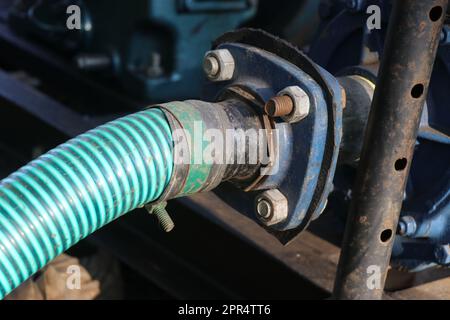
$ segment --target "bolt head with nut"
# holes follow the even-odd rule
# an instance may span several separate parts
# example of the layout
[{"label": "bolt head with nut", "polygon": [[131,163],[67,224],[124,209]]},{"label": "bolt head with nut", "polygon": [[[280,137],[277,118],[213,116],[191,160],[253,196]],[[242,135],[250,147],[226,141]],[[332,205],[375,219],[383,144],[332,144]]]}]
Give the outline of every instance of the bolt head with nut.
[{"label": "bolt head with nut", "polygon": [[213,50],[206,53],[203,63],[203,68],[205,73],[209,80],[214,81],[222,81],[231,80],[233,77],[235,68],[235,64],[234,59],[232,55],[229,50],[225,49],[220,49],[218,50]]},{"label": "bolt head with nut", "polygon": [[269,219],[273,213],[273,209],[271,203],[264,199],[261,199],[261,200],[257,202],[257,212],[260,217],[264,219]]},{"label": "bolt head with nut", "polygon": [[450,265],[450,244],[445,244],[447,245],[442,245],[436,248],[435,252],[435,256],[439,264],[443,265],[445,266]]},{"label": "bolt head with nut", "polygon": [[414,217],[410,216],[401,216],[398,225],[398,233],[403,236],[411,236],[415,233],[417,229],[417,225],[415,220]]},{"label": "bolt head with nut", "polygon": [[277,117],[286,116],[290,114],[293,110],[294,106],[294,103],[290,96],[284,95],[282,96],[277,96],[270,99],[265,105],[264,110],[266,114],[272,117]]},{"label": "bolt head with nut", "polygon": [[308,95],[303,89],[298,86],[291,86],[284,89],[277,94],[279,96],[289,96],[293,103],[293,109],[289,114],[281,116],[283,120],[289,123],[295,123],[300,121],[308,116],[310,109],[310,100]]},{"label": "bolt head with nut", "polygon": [[203,67],[205,74],[206,74],[212,77],[216,77],[219,72],[220,68],[219,63],[216,57],[212,56],[206,56],[203,63]]},{"label": "bolt head with nut", "polygon": [[261,222],[267,226],[274,225],[286,220],[288,217],[288,203],[287,199],[280,191],[276,189],[271,189],[273,190],[268,190],[260,194],[256,199],[255,207],[257,215]]}]

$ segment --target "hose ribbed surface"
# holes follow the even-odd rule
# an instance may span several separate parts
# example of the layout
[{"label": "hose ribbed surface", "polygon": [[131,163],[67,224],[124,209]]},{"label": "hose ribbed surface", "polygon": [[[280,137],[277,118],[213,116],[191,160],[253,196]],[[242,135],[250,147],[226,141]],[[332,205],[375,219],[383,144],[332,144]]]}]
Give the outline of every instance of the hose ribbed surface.
[{"label": "hose ribbed surface", "polygon": [[42,156],[0,182],[0,299],[58,255],[82,239],[123,214],[157,199],[163,192],[171,177],[173,165],[171,131],[163,112],[158,109],[150,109],[117,120],[90,131],[73,139]]}]

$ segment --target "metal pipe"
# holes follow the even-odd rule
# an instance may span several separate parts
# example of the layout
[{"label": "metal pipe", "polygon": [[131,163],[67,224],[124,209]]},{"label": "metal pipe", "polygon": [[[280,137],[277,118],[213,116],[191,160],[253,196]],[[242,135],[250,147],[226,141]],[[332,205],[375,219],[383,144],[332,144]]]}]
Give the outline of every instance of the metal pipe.
[{"label": "metal pipe", "polygon": [[370,113],[356,182],[353,192],[353,198],[347,222],[335,284],[334,297],[338,299],[381,299],[392,249],[394,236],[397,225],[412,157],[420,119],[436,54],[439,38],[449,0],[397,0],[393,6],[377,85]]},{"label": "metal pipe", "polygon": [[343,111],[343,121],[342,140],[340,146],[339,155],[338,164],[345,164],[356,167],[358,165],[364,140],[364,132],[366,127],[375,88],[375,82],[359,75],[349,75],[338,78],[339,83],[345,91],[346,97],[345,109]]}]

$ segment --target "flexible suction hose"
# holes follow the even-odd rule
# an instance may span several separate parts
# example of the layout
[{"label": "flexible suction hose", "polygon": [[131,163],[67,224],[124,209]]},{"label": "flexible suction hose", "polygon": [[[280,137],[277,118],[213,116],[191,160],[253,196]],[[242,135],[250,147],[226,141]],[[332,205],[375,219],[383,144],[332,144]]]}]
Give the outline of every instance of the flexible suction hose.
[{"label": "flexible suction hose", "polygon": [[123,214],[157,199],[163,192],[170,180],[173,168],[173,158],[171,129],[162,111],[158,109],[150,109],[117,120],[90,131],[62,145],[42,156],[0,182],[0,298],[2,298],[54,258],[82,239]]}]

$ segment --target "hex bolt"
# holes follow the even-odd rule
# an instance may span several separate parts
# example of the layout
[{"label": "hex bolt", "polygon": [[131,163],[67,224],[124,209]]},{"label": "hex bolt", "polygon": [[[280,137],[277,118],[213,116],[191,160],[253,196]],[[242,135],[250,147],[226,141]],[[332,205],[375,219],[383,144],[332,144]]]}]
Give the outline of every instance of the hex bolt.
[{"label": "hex bolt", "polygon": [[161,63],[161,54],[157,52],[153,52],[150,58],[150,62],[146,70],[147,76],[151,78],[156,78],[161,76],[164,72],[164,70]]},{"label": "hex bolt", "polygon": [[218,49],[206,53],[203,63],[203,68],[205,73],[209,80],[214,81],[224,81],[232,79],[234,74],[235,66],[235,62],[233,57],[229,50],[225,49]]},{"label": "hex bolt", "polygon": [[279,190],[275,189],[264,191],[264,192],[257,196],[255,200],[255,207],[257,215],[259,219],[264,225],[269,226],[285,221],[288,217],[288,200]]},{"label": "hex bolt", "polygon": [[[284,112],[288,111],[289,102],[293,103],[293,107],[291,111],[285,115],[281,116],[283,120],[289,123],[295,123],[300,121],[308,116],[310,108],[310,99],[307,93],[303,89],[298,86],[289,86],[282,90],[277,94],[278,97],[282,97],[285,107],[281,106]],[[290,99],[290,102],[284,97],[284,96],[288,96]],[[279,106],[282,103],[278,102]]]},{"label": "hex bolt", "polygon": [[167,202],[161,202],[154,205],[149,204],[145,206],[145,207],[150,214],[155,215],[159,222],[162,228],[165,232],[170,232],[174,227],[175,226],[173,221],[165,208],[166,208]]},{"label": "hex bolt", "polygon": [[447,245],[441,245],[436,248],[435,252],[435,256],[439,264],[442,265],[447,266],[445,265],[450,265],[450,244],[445,244]]},{"label": "hex bolt", "polygon": [[84,54],[80,54],[75,57],[75,62],[78,68],[84,70],[101,70],[106,69],[112,66],[112,60],[110,56],[106,54],[94,54],[82,53]]},{"label": "hex bolt", "polygon": [[267,114],[272,117],[277,117],[286,116],[290,114],[293,110],[294,108],[294,102],[291,97],[287,95],[282,95],[284,96],[277,96],[270,99],[265,105],[264,109],[266,114]]},{"label": "hex bolt", "polygon": [[411,236],[415,233],[417,229],[417,225],[415,219],[411,216],[402,216],[399,221],[398,226],[398,234],[402,236]]},{"label": "hex bolt", "polygon": [[257,202],[257,212],[259,216],[265,219],[269,219],[272,214],[273,209],[269,201],[262,199],[261,201]]},{"label": "hex bolt", "polygon": [[205,74],[209,77],[216,77],[220,70],[219,62],[215,56],[206,56],[203,63],[203,67]]}]

